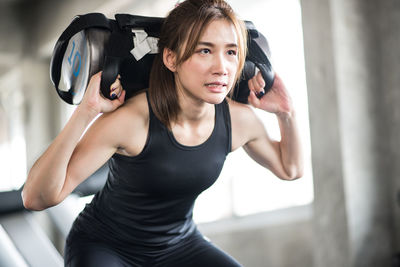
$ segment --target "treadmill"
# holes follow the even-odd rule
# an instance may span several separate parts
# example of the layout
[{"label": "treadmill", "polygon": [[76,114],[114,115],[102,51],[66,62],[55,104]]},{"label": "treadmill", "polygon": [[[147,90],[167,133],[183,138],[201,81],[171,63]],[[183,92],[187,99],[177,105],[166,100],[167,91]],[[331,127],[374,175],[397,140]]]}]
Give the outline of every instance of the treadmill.
[{"label": "treadmill", "polygon": [[[4,191],[0,193],[0,267],[62,267],[64,264],[62,253],[62,248],[57,248],[53,241],[50,240],[48,235],[45,230],[46,225],[38,219],[37,212],[26,210],[23,205],[21,195],[22,187],[18,190]],[[58,238],[64,243],[73,222],[86,203],[90,201],[91,197],[103,187],[106,181],[108,173],[108,166],[107,163],[77,187],[63,202],[58,205],[40,212],[44,212],[50,220],[50,226],[57,230]]]}]

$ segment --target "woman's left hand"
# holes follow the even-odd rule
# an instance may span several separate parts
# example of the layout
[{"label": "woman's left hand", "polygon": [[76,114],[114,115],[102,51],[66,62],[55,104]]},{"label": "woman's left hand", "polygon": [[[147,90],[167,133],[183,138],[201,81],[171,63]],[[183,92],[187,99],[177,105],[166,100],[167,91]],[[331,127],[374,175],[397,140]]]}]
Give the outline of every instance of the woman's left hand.
[{"label": "woman's left hand", "polygon": [[265,83],[260,71],[253,78],[248,81],[248,85],[250,90],[250,94],[248,98],[249,103],[253,106],[278,115],[284,113],[291,113],[293,109],[292,101],[284,84],[282,80],[279,75],[275,73],[275,78],[272,86],[270,90],[263,96],[259,99],[254,92],[264,92]]}]

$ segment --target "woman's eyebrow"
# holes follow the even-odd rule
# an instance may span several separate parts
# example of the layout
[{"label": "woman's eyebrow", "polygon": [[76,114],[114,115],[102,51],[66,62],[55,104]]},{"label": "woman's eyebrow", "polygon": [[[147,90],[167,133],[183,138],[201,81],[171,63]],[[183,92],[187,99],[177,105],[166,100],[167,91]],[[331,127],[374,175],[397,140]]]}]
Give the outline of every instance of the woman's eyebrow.
[{"label": "woman's eyebrow", "polygon": [[[197,43],[199,44],[197,45],[202,45],[211,47],[215,47],[215,44],[211,42],[201,41]],[[233,47],[237,48],[239,46],[235,43],[228,43],[224,46],[229,47]]]}]

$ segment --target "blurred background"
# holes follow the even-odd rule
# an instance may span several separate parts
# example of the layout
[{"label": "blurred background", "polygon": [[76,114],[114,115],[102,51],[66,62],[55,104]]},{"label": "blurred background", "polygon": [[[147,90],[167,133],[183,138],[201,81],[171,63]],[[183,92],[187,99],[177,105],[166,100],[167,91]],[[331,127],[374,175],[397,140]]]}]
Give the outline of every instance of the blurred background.
[{"label": "blurred background", "polygon": [[[295,181],[282,181],[254,163],[242,150],[230,153],[217,183],[198,197],[193,216],[204,234],[246,266],[290,267],[295,266],[314,267],[373,267],[400,266],[400,104],[400,0],[228,0],[241,19],[252,21],[268,39],[271,49],[273,66],[283,79],[293,99],[297,111],[306,157],[305,177]],[[100,189],[107,174],[107,168],[102,168],[60,205],[41,212],[30,212],[23,209],[20,196],[20,190],[32,165],[60,131],[76,107],[64,102],[59,98],[49,78],[50,61],[55,43],[75,15],[101,11],[110,19],[117,13],[164,17],[174,6],[176,0],[85,0],[0,0],[0,266],[63,266],[62,260],[65,238],[73,220],[93,195],[93,188]],[[281,137],[275,116],[257,111],[270,135],[277,140]]]}]

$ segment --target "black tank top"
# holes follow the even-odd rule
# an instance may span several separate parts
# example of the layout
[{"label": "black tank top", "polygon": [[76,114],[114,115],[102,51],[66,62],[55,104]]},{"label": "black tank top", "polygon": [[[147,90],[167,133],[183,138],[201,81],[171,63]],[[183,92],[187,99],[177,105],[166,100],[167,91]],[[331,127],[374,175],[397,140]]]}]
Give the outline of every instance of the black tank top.
[{"label": "black tank top", "polygon": [[194,232],[197,228],[192,219],[192,214],[194,202],[198,195],[213,184],[219,175],[227,155],[231,150],[231,125],[228,105],[226,101],[215,106],[215,123],[211,136],[203,143],[196,146],[185,146],[177,142],[171,131],[160,122],[149,107],[149,129],[146,143],[141,153],[132,157],[116,154],[109,161],[109,176],[104,188],[96,194],[91,203],[87,205],[75,221],[70,234],[84,235],[96,242],[103,242],[122,251],[128,247],[137,249],[152,248],[162,249],[177,243]]}]

